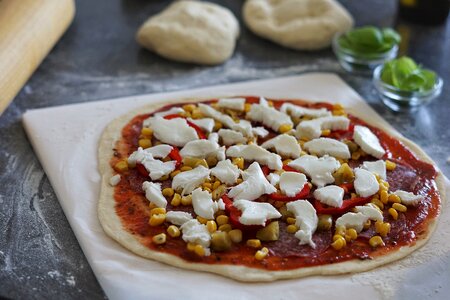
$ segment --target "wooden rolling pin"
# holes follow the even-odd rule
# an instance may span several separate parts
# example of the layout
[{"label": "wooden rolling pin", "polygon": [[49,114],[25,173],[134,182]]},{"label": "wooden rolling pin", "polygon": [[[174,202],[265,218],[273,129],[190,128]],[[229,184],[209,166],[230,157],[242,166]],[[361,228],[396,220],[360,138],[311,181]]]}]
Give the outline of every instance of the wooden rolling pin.
[{"label": "wooden rolling pin", "polygon": [[59,39],[68,27],[73,19],[75,12],[75,7],[74,0],[0,0],[0,115],[17,94],[35,70]]}]

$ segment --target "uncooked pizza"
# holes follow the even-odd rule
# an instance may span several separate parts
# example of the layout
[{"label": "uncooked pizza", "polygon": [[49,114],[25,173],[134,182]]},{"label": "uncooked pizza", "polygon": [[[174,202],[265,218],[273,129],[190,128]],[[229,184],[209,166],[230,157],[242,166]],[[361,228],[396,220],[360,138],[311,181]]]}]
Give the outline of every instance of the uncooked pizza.
[{"label": "uncooked pizza", "polygon": [[99,155],[102,186],[98,210],[100,221],[106,233],[126,248],[141,256],[183,268],[211,272],[244,281],[264,281],[313,275],[340,274],[367,270],[404,257],[425,243],[434,229],[441,205],[442,176],[419,147],[382,125],[358,118],[351,109],[338,104],[308,102],[303,100],[269,99],[262,97],[235,97],[204,100],[178,101],[165,106],[151,105],[130,113],[112,122],[106,129],[100,142]]}]

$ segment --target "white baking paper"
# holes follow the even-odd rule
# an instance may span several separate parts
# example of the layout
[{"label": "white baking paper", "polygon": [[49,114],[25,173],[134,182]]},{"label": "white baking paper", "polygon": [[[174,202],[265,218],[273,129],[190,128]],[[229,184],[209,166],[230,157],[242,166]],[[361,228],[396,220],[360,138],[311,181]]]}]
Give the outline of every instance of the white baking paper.
[{"label": "white baking paper", "polygon": [[301,98],[316,101],[338,102],[354,107],[363,118],[371,117],[382,124],[390,126],[348,86],[336,75],[324,73],[311,73],[305,75],[224,85],[185,91],[147,95],[26,111],[23,117],[24,126],[31,142],[56,193],[69,222],[91,266],[107,296],[112,299],[219,299],[330,299],[360,299],[387,298],[410,299],[441,299],[450,294],[450,210],[444,206],[437,230],[428,244],[407,258],[376,270],[355,275],[333,276],[320,276],[267,283],[243,283],[212,274],[179,269],[160,263],[144,259],[130,252],[105,235],[97,218],[97,199],[99,194],[100,176],[97,169],[97,144],[102,131],[109,122],[130,110],[148,103],[163,103],[167,100],[188,97],[210,97],[240,95],[260,95],[276,98]]}]

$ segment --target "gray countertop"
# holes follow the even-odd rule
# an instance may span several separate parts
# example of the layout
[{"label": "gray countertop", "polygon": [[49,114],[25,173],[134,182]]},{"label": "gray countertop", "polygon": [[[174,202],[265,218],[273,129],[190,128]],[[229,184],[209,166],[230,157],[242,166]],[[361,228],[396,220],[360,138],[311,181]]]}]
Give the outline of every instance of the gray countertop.
[{"label": "gray countertop", "polygon": [[[135,31],[147,17],[161,10],[170,1],[114,0],[81,1],[77,2],[77,12],[75,21],[0,119],[0,297],[68,299],[82,298],[97,299],[105,296],[83,254],[58,202],[54,192],[26,136],[21,123],[21,115],[28,109],[76,103],[129,95],[186,89],[223,83],[298,74],[303,72],[320,70],[336,72],[367,100],[371,106],[400,132],[424,148],[446,175],[450,177],[450,164],[446,162],[450,154],[450,102],[450,22],[438,27],[429,27],[413,25],[396,19],[396,1],[376,0],[342,1],[354,16],[357,25],[373,24],[380,26],[393,26],[400,32],[404,40],[400,52],[411,56],[424,65],[437,71],[444,79],[445,83],[442,95],[428,106],[413,113],[393,113],[379,101],[369,78],[347,74],[340,68],[330,49],[316,52],[297,52],[286,49],[256,37],[244,27],[233,57],[222,66],[206,67],[171,62],[140,48],[134,41]],[[241,1],[214,1],[230,7],[240,19]]]}]

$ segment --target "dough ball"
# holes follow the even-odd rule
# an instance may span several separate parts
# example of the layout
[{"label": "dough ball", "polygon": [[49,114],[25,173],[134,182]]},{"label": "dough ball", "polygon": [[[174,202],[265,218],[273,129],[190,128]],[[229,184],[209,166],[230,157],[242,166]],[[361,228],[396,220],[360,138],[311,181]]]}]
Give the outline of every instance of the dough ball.
[{"label": "dough ball", "polygon": [[350,29],[353,25],[353,19],[346,9],[337,2],[333,0],[249,0],[244,4],[243,11],[244,20],[248,27],[256,34],[262,37],[289,48],[300,50],[313,50],[328,47],[331,43],[333,36],[338,32],[342,32]]},{"label": "dough ball", "polygon": [[233,53],[237,39],[239,35],[239,24],[232,12],[228,9],[212,3],[193,1],[176,1],[163,11],[156,15],[149,18],[140,28],[137,33],[137,41],[144,47],[166,58],[183,62],[213,65],[222,63],[228,59]]}]

